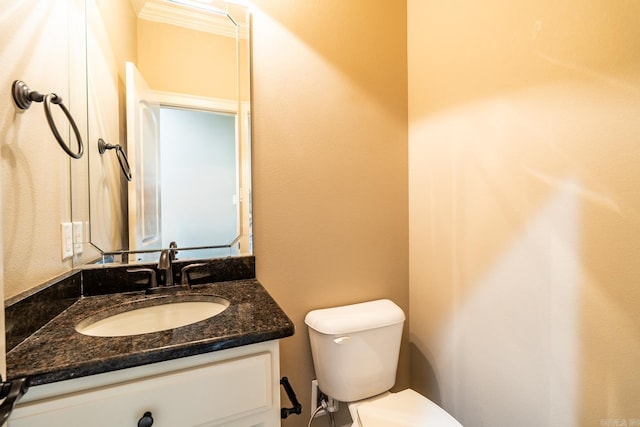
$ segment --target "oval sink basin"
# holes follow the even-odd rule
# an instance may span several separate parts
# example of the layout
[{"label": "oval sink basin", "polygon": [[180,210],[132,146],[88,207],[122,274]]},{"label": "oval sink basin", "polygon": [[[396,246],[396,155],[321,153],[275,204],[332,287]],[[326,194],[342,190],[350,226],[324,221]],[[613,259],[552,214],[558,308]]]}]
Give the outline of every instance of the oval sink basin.
[{"label": "oval sink basin", "polygon": [[189,325],[213,317],[222,312],[229,306],[229,302],[223,298],[215,297],[204,298],[200,295],[197,299],[183,298],[161,298],[142,300],[120,306],[111,310],[106,310],[88,318],[76,325],[76,331],[85,335],[101,337],[111,337],[137,335],[167,330]]}]

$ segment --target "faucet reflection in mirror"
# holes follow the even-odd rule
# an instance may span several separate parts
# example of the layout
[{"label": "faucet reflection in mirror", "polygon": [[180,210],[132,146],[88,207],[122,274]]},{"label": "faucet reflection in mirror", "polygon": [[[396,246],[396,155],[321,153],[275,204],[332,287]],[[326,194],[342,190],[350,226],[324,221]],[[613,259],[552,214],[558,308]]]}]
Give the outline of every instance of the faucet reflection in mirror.
[{"label": "faucet reflection in mirror", "polygon": [[[169,241],[176,241],[183,247],[208,249],[185,251],[181,257],[203,258],[251,254],[251,177],[250,164],[248,19],[246,8],[219,0],[213,5],[222,10],[214,13],[190,8],[163,0],[87,0],[89,133],[91,140],[103,139],[118,144],[126,150],[134,178],[129,184],[123,177],[116,158],[100,156],[96,147],[89,147],[88,191],[73,193],[74,205],[87,205],[91,247],[98,250],[87,251],[77,259],[77,266],[89,262],[101,255],[129,252],[128,261],[157,261],[160,250],[168,248]],[[188,124],[176,125],[176,120],[191,120]],[[101,256],[102,262],[108,261],[110,256]]]}]

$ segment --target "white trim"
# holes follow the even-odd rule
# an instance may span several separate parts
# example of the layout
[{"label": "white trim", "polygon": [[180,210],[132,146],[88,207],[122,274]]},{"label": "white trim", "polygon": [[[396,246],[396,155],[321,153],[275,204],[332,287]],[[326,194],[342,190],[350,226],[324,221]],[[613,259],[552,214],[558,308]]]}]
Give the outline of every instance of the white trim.
[{"label": "white trim", "polygon": [[238,112],[238,101],[231,99],[214,98],[192,95],[162,91],[154,91],[158,101],[161,105],[178,107],[199,108],[237,114]]}]

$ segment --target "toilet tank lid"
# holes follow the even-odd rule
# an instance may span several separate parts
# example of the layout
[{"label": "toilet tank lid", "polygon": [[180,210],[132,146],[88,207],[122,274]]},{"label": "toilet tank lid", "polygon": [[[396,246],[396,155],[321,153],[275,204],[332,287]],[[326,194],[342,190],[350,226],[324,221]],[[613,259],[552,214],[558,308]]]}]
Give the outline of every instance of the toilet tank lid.
[{"label": "toilet tank lid", "polygon": [[314,310],[308,313],[305,318],[305,322],[307,326],[321,333],[331,335],[349,333],[370,329],[374,329],[404,322],[405,316],[401,308],[391,301],[386,299],[330,308]]}]

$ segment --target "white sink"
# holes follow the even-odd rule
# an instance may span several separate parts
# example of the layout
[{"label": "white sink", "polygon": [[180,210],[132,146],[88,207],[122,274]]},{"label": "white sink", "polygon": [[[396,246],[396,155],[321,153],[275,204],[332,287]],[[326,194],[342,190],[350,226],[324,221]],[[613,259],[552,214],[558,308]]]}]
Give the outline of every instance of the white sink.
[{"label": "white sink", "polygon": [[210,300],[205,300],[201,297],[195,300],[183,299],[176,301],[164,298],[159,298],[155,300],[142,300],[126,305],[123,312],[123,307],[116,309],[117,313],[109,315],[107,311],[88,318],[77,324],[75,329],[81,334],[100,337],[110,337],[136,335],[172,329],[192,324],[212,317],[222,312],[229,306],[229,302],[219,297],[207,298]]}]

